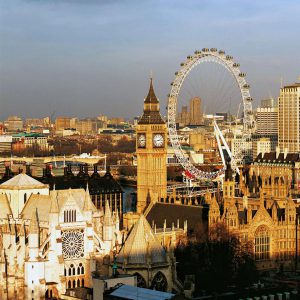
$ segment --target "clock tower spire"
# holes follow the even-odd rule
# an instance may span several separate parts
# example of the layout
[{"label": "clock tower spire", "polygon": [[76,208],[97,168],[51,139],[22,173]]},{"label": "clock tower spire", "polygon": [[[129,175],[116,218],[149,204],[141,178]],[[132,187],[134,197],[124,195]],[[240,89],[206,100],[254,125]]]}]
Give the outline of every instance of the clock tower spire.
[{"label": "clock tower spire", "polygon": [[136,134],[137,138],[136,143],[137,165],[137,212],[141,213],[145,210],[150,198],[152,202],[156,202],[161,198],[165,198],[167,193],[167,168],[166,164],[167,158],[167,129],[166,124],[160,114],[159,101],[156,96],[154,90],[152,77],[151,76],[149,90],[147,96],[144,101],[144,109],[143,114],[138,123],[136,129]]}]

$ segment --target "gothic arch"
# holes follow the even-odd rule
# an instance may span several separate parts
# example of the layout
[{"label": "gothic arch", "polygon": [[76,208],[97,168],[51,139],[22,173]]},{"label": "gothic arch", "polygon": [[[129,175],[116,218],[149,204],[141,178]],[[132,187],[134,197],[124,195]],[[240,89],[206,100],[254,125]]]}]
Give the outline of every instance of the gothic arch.
[{"label": "gothic arch", "polygon": [[255,233],[254,238],[255,244],[254,242],[255,258],[257,260],[265,260],[270,259],[270,249],[271,241],[270,232],[269,228],[265,225],[261,225],[256,229]]},{"label": "gothic arch", "polygon": [[167,291],[168,285],[167,279],[163,273],[159,271],[160,272],[157,272],[152,281],[151,288],[159,291],[163,291],[163,292]]},{"label": "gothic arch", "polygon": [[133,275],[137,277],[137,286],[141,288],[146,288],[146,282],[142,275],[137,272],[133,274]]}]

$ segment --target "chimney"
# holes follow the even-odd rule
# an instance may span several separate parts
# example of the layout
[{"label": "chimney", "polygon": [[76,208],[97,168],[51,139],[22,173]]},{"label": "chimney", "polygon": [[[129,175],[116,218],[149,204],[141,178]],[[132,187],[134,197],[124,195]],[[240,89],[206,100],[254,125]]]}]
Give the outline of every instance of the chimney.
[{"label": "chimney", "polygon": [[31,176],[31,172],[30,165],[27,164],[26,167],[26,174],[30,176]]}]

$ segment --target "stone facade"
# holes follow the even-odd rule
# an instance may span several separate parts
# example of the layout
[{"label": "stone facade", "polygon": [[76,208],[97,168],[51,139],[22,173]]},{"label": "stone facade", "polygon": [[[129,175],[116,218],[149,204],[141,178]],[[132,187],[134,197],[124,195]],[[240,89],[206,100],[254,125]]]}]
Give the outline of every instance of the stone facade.
[{"label": "stone facade", "polygon": [[[0,242],[1,248],[0,273],[0,299],[41,299],[49,297],[58,297],[66,292],[67,288],[86,287],[92,287],[91,273],[96,270],[96,261],[106,255],[110,254],[112,249],[117,250],[122,238],[119,229],[119,216],[117,212],[111,212],[108,199],[105,210],[97,210],[90,197],[89,190],[80,189],[56,190],[44,192],[45,186],[27,175],[21,173],[0,186]],[[15,188],[20,194],[25,192],[32,195],[20,206],[14,205],[19,202],[19,196],[12,193],[8,183],[13,179],[15,183],[20,180],[21,184],[16,184]],[[17,206],[20,211],[17,215],[15,211]]]},{"label": "stone facade", "polygon": [[[270,174],[264,175],[258,179],[255,174],[247,183],[245,174],[240,179],[240,185],[236,184],[233,178],[225,178],[223,185],[223,200],[217,201],[216,196],[212,195],[206,199],[209,204],[209,230],[218,223],[223,222],[229,232],[238,236],[242,242],[248,242],[252,245],[254,254],[258,269],[265,270],[283,268],[293,269],[295,266],[295,259],[300,253],[299,248],[300,244],[297,237],[300,233],[297,221],[300,211],[300,203],[289,194],[290,188],[290,182],[286,177],[278,175],[274,181],[269,179]],[[298,242],[298,248],[295,246]]]}]

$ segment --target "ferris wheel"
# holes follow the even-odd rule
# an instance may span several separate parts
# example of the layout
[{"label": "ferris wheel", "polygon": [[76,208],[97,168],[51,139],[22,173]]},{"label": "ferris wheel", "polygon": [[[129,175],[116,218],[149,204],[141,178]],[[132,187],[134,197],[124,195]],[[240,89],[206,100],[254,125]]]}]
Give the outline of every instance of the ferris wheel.
[{"label": "ferris wheel", "polygon": [[[167,108],[168,120],[168,126],[169,138],[177,158],[179,162],[183,167],[188,175],[196,179],[196,180],[211,179],[217,178],[224,170],[224,169],[214,172],[203,171],[195,167],[186,155],[184,154],[176,128],[177,104],[180,91],[185,80],[189,73],[197,66],[205,62],[208,63],[218,64],[227,70],[233,77],[237,84],[243,104],[243,136],[250,138],[249,137],[254,130],[255,124],[252,108],[252,100],[249,89],[250,87],[247,83],[245,77],[247,75],[239,70],[240,64],[233,62],[233,57],[229,55],[225,55],[225,51],[221,50],[219,51],[215,48],[208,49],[203,47],[202,51],[195,51],[194,55],[188,56],[186,61],[182,63],[179,71],[175,73],[175,78],[171,85],[171,91],[168,97],[168,104]],[[233,156],[229,153],[233,165],[236,165],[237,155]],[[214,126],[217,126],[215,122]]]}]

